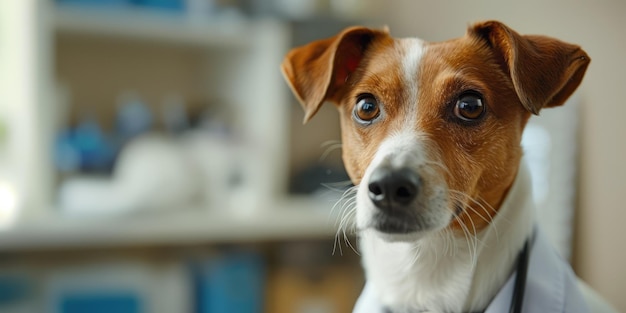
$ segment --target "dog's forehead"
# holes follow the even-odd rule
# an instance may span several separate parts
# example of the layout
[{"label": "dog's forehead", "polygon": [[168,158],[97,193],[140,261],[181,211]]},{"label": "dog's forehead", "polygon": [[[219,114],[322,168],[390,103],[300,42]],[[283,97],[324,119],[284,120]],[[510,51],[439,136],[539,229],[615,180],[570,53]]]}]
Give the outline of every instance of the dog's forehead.
[{"label": "dog's forehead", "polygon": [[391,74],[396,74],[401,73],[404,79],[411,81],[416,79],[418,70],[420,66],[420,60],[425,52],[426,42],[418,38],[396,38],[392,41],[385,41],[379,42],[369,49],[369,57],[370,61],[367,66],[369,74],[380,76]]},{"label": "dog's forehead", "polygon": [[[441,42],[430,42],[414,37],[375,41],[369,48],[357,79],[353,83],[350,95],[354,96],[363,93],[372,93],[384,102],[386,113],[392,116],[400,114],[413,118],[419,115],[429,117],[453,95],[469,90],[482,94],[487,98],[492,98],[498,95],[514,98],[511,84],[487,44],[469,36],[464,36]],[[354,98],[348,98],[350,102]]]},{"label": "dog's forehead", "polygon": [[485,52],[484,46],[466,37],[461,37],[442,42],[428,42],[416,37],[396,38],[392,41],[381,41],[369,50],[369,61],[366,68],[364,77],[374,76],[377,83],[393,82],[398,84],[400,79],[402,86],[417,93],[417,88],[425,79],[434,84],[437,77],[464,74],[463,71],[476,69],[485,66],[484,61],[490,57]]},{"label": "dog's forehead", "polygon": [[416,84],[421,78],[422,72],[427,71],[437,74],[449,74],[445,72],[449,70],[455,71],[467,69],[475,69],[479,67],[485,66],[489,58],[488,52],[486,46],[465,36],[441,42],[428,42],[419,38],[399,38],[394,41],[395,48],[398,52],[399,61],[405,80],[408,84]]},{"label": "dog's forehead", "polygon": [[496,88],[512,87],[488,45],[469,36],[464,36],[441,42],[429,42],[416,37],[408,38],[397,38],[390,42],[385,42],[386,46],[378,46],[372,49],[371,60],[367,66],[365,77],[375,76],[374,82],[380,88],[391,89],[398,93],[401,88],[404,101],[416,102],[419,94],[425,94],[440,99],[445,93],[452,92],[451,88],[473,88],[481,92],[490,92],[488,87],[497,81],[500,85]]}]

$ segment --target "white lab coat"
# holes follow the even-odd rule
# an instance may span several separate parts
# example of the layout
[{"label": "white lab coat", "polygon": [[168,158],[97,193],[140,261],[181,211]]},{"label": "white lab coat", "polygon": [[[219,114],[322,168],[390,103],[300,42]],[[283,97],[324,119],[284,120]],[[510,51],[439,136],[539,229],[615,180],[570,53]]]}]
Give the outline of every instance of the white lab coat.
[{"label": "white lab coat", "polygon": [[[579,282],[568,263],[562,259],[549,242],[548,238],[538,229],[532,242],[523,307],[523,313],[577,313],[616,312],[590,289]],[[509,312],[516,274],[515,272],[504,285],[487,308],[485,313],[502,313]],[[374,295],[371,286],[366,285],[352,313],[383,313],[384,309]]]},{"label": "white lab coat", "polygon": [[[565,313],[584,313],[591,312],[579,287],[577,279],[568,263],[557,253],[541,230],[537,230],[530,251],[530,257],[522,312]],[[516,272],[508,280],[487,308],[485,313],[509,312],[513,292]]]}]

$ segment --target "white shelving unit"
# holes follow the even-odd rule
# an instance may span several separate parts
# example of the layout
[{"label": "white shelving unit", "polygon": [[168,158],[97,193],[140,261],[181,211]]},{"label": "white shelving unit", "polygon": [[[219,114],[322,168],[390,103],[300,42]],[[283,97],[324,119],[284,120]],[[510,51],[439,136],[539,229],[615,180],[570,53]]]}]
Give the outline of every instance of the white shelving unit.
[{"label": "white shelving unit", "polygon": [[[285,192],[287,154],[289,97],[279,71],[279,65],[289,46],[289,31],[283,24],[272,20],[199,21],[181,16],[170,16],[151,13],[88,10],[54,5],[53,1],[35,0],[41,6],[34,8],[37,24],[35,37],[41,50],[36,57],[41,79],[36,87],[42,94],[28,111],[36,115],[33,120],[44,120],[55,110],[49,103],[55,84],[53,52],[57,36],[86,36],[118,41],[156,43],[169,46],[199,49],[206,51],[207,75],[218,75],[219,79],[204,77],[208,93],[227,99],[237,107],[233,109],[244,128],[248,141],[257,144],[252,155],[247,156],[250,165],[245,174],[253,187],[259,208],[245,213],[233,213],[217,208],[193,208],[160,212],[147,212],[124,216],[79,219],[61,216],[52,206],[53,184],[38,183],[30,189],[44,200],[35,206],[27,206],[14,225],[0,231],[0,251],[13,251],[35,249],[118,246],[150,244],[160,245],[271,240],[287,240],[307,238],[332,238],[336,230],[334,218],[329,215],[333,202],[322,203],[307,199],[286,197]],[[36,132],[30,145],[40,151],[49,148],[52,139],[46,122]],[[39,158],[21,167],[41,168],[45,182],[55,175],[47,153],[42,153]]]},{"label": "white shelving unit", "polygon": [[168,15],[134,10],[100,10],[75,8],[68,5],[53,9],[53,21],[55,32],[69,33],[144,41],[153,41],[171,44],[191,45],[209,47],[234,47],[245,48],[250,46],[256,23],[241,19],[230,21],[218,20],[214,22],[207,20],[194,20],[181,15],[172,14]]},{"label": "white shelving unit", "polygon": [[191,208],[175,212],[157,212],[152,214],[102,218],[65,218],[54,216],[26,222],[13,229],[0,232],[0,250],[9,251],[19,251],[45,249],[92,248],[134,246],[143,245],[190,245],[197,244],[278,241],[319,238],[333,238],[337,229],[337,217],[320,208],[323,203],[306,199],[291,199],[276,204],[274,208],[265,210],[265,214],[230,214],[226,212],[209,212],[200,208]]}]

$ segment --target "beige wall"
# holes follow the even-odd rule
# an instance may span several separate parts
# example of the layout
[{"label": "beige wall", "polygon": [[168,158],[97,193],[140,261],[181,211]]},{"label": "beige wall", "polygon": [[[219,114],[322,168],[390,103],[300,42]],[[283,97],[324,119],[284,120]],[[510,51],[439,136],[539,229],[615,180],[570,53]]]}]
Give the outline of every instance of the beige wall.
[{"label": "beige wall", "polygon": [[626,211],[622,199],[626,191],[623,180],[626,176],[626,44],[626,1],[591,1],[582,3],[564,0],[551,1],[539,0],[511,2],[497,1],[422,1],[402,0],[380,1],[381,22],[390,26],[392,34],[396,36],[417,36],[430,41],[442,40],[463,35],[469,23],[485,19],[498,19],[522,33],[545,34],[579,44],[591,55],[592,62],[579,92],[582,100],[581,119],[581,138],[578,217],[574,261],[575,269],[579,275],[622,311],[626,311],[626,270],[624,266],[626,262],[626,229],[623,225],[626,220]]}]

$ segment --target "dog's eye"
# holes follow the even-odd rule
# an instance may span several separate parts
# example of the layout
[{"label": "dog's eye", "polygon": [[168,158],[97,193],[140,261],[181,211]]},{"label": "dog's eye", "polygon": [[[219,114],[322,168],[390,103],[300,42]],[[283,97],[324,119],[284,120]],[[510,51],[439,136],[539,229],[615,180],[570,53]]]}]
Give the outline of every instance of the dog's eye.
[{"label": "dog's eye", "polygon": [[373,120],[378,117],[380,113],[380,109],[378,103],[378,102],[374,96],[370,94],[365,94],[358,97],[356,105],[354,111],[354,115],[359,121],[364,122],[369,122]]},{"label": "dog's eye", "polygon": [[467,121],[474,121],[482,117],[486,109],[483,103],[482,99],[479,95],[472,93],[468,93],[463,95],[458,99],[454,108],[454,112],[455,116],[462,120]]}]

